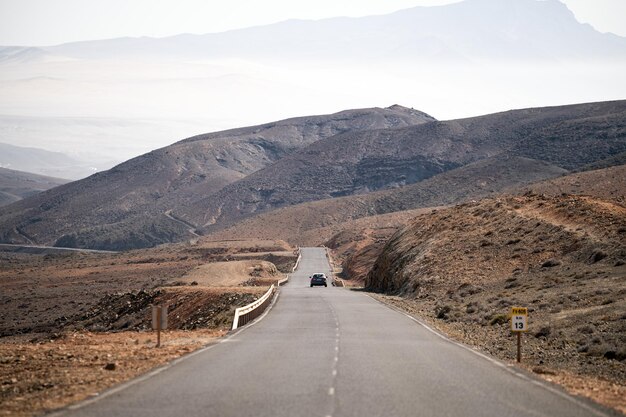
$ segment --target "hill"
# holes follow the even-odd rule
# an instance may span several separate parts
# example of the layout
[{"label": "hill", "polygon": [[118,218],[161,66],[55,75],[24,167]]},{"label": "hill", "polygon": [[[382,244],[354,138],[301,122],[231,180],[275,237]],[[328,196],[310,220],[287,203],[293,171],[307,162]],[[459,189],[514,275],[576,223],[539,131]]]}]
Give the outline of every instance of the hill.
[{"label": "hill", "polygon": [[14,202],[68,182],[67,180],[18,171],[4,168],[0,168],[0,207]]},{"label": "hill", "polygon": [[[301,203],[344,196],[360,195],[433,179],[414,189],[400,187],[395,194],[368,197],[363,201],[330,203],[328,215],[339,219],[347,213],[348,219],[422,207],[445,205],[545,179],[603,160],[626,151],[626,100],[520,110],[439,123],[423,113],[397,106],[384,109],[353,110],[326,116],[313,116],[193,137],[126,162],[110,170],[13,204],[0,210],[0,239],[6,243],[34,242],[49,245],[103,249],[125,249],[152,246],[221,230],[254,215]],[[466,165],[467,170],[436,179],[438,175]],[[334,204],[348,204],[348,209],[332,208]]]},{"label": "hill", "polygon": [[[341,265],[345,275],[356,284],[363,283],[372,266],[381,252],[384,245],[391,236],[406,225],[414,217],[443,207],[431,207],[431,209],[423,209],[404,211],[397,211],[387,215],[367,217],[354,221],[350,221],[329,227],[337,233],[325,241],[325,245],[333,249],[336,263]],[[528,193],[556,197],[567,195],[589,196],[615,204],[626,207],[626,165],[610,168],[558,176],[544,181],[534,182],[527,186],[519,187],[511,186],[502,188],[502,192],[520,195]],[[321,228],[316,234],[327,238],[328,234],[320,234],[328,228]],[[456,171],[461,175],[463,168],[450,172],[450,175]],[[300,235],[307,236],[314,232],[308,232]],[[450,189],[446,189],[445,194],[449,194]],[[465,183],[460,182],[461,190]],[[456,203],[464,201],[459,199]]]},{"label": "hill", "polygon": [[39,244],[116,250],[152,246],[161,243],[175,241],[195,236],[194,226],[172,214],[172,209],[179,210],[239,179],[315,141],[343,132],[410,125],[434,120],[426,114],[399,106],[384,109],[378,108],[346,111],[324,116],[301,117],[262,125],[196,136],[130,160],[111,169],[0,209],[0,241],[7,243],[35,242]]},{"label": "hill", "polygon": [[[544,162],[566,170],[572,170],[626,151],[626,101],[608,102],[518,110],[459,120],[433,122],[409,127],[340,134],[317,142],[267,167],[225,187],[213,196],[201,199],[177,214],[192,223],[203,226],[210,232],[221,229],[253,215],[304,202],[364,193],[418,182],[458,167],[489,158],[501,158],[503,162],[512,157],[528,158]],[[495,170],[485,175],[498,176],[499,172]],[[523,178],[524,169],[515,174]]]},{"label": "hill", "polygon": [[90,166],[86,162],[78,160],[60,152],[53,152],[42,149],[30,147],[16,146],[4,143],[0,143],[0,167],[45,176],[71,180],[85,177],[94,173],[96,169]]},{"label": "hill", "polygon": [[626,284],[623,278],[626,271],[626,206],[588,196],[561,195],[553,198],[529,193],[524,196],[489,199],[431,212],[414,218],[387,242],[365,281],[366,288],[393,296],[383,297],[386,301],[419,315],[455,338],[508,361],[516,357],[507,317],[511,306],[527,306],[530,312],[530,333],[524,336],[523,361],[529,369],[574,386],[569,387],[584,392],[577,377],[597,379],[596,384],[607,380],[613,388],[605,393],[603,400],[623,407],[624,381],[626,377],[626,352],[624,348],[624,324]]},{"label": "hill", "polygon": [[539,194],[544,194],[552,196],[557,196],[563,194],[589,195],[604,200],[611,201],[622,206],[626,206],[626,164],[607,168],[571,174],[566,176],[549,180],[539,182],[524,189]]},{"label": "hill", "polygon": [[[512,190],[544,179],[560,176],[568,171],[539,161],[516,157],[509,158],[489,158],[432,177],[426,180],[402,187],[364,194],[315,201],[282,208],[255,216],[241,221],[221,231],[214,232],[209,235],[212,239],[231,239],[241,237],[259,237],[266,238],[274,236],[301,246],[316,246],[326,242],[337,233],[354,229],[357,224],[368,224],[372,227],[377,227],[381,222],[389,226],[383,218],[388,220],[395,219],[391,224],[396,224],[399,219],[407,219],[406,212],[417,209],[448,205],[472,199],[477,199],[508,190]],[[397,214],[383,217],[387,214]]]}]

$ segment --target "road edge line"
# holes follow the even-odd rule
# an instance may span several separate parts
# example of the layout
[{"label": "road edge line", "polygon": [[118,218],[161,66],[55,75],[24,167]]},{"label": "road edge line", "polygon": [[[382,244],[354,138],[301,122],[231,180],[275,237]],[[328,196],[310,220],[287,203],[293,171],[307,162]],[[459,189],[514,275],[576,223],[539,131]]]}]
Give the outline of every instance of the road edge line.
[{"label": "road edge line", "polygon": [[616,411],[592,400],[586,397],[572,395],[559,385],[551,386],[548,382],[528,373],[524,370],[508,364],[496,358],[483,353],[474,349],[470,346],[452,339],[445,334],[436,329],[432,328],[430,325],[395,306],[386,303],[373,297],[368,294],[364,294],[368,297],[382,305],[387,307],[394,311],[407,317],[427,330],[440,338],[450,343],[466,350],[488,361],[494,365],[519,378],[527,381],[580,406],[600,417],[609,417],[619,415]]}]

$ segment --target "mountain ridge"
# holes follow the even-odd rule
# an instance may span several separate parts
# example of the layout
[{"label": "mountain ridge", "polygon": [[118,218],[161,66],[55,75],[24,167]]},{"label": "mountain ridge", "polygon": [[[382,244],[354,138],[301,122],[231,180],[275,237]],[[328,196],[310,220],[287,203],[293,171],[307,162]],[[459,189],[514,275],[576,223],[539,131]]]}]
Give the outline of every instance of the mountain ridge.
[{"label": "mountain ridge", "polygon": [[47,176],[40,175],[27,172],[9,169],[0,167],[0,206],[4,206],[36,194],[46,190],[69,182],[69,180]]},{"label": "mountain ridge", "polygon": [[[341,51],[352,50],[351,59],[408,57],[424,62],[433,58],[455,62],[476,62],[493,59],[518,59],[521,55],[549,62],[566,59],[610,58],[616,52],[622,62],[626,57],[626,39],[617,35],[600,33],[591,26],[579,23],[567,6],[555,0],[546,1],[524,0],[506,1],[467,0],[463,2],[431,7],[414,7],[386,14],[354,18],[340,17],[315,20],[288,20],[277,23],[214,33],[196,34],[182,34],[158,38],[143,37],[74,42],[48,47],[37,47],[45,53],[80,58],[135,56],[158,56],[164,54],[178,58],[185,57],[222,58],[235,56],[259,59],[276,58],[287,53],[292,57],[308,60],[321,56],[341,60]],[[379,33],[385,32],[388,40],[381,40]]]},{"label": "mountain ridge", "polygon": [[515,156],[539,160],[570,170],[626,150],[626,100],[540,108],[522,109],[469,118],[446,121],[437,121],[414,126],[336,135],[317,142],[225,187],[213,196],[199,200],[193,205],[178,211],[180,215],[195,224],[202,225],[208,233],[233,224],[247,217],[286,206],[327,198],[356,194],[418,182],[449,170],[500,154],[504,157]]},{"label": "mountain ridge", "polygon": [[414,188],[400,188],[395,201],[392,193],[368,204],[376,206],[371,214],[421,207],[420,200],[432,200],[430,204],[448,204],[455,201],[434,198],[442,189],[457,190],[452,183],[437,183],[438,173],[443,182],[455,168],[494,163],[484,181],[467,187],[462,198],[498,191],[503,187],[489,188],[490,177],[503,176],[511,167],[510,161],[526,161],[519,166],[536,167],[509,174],[516,184],[528,183],[537,171],[540,180],[611,158],[626,151],[626,100],[575,105],[524,109],[444,122],[434,120],[425,114],[398,107],[340,112],[332,115],[298,118],[219,133],[197,136],[135,158],[110,170],[15,203],[0,210],[0,240],[7,243],[35,242],[48,245],[118,250],[145,247],[192,238],[228,227],[246,218],[290,205],[345,195],[368,195],[371,191],[415,184],[439,184],[425,194]]},{"label": "mountain ridge", "polygon": [[569,172],[541,161],[519,157],[501,158],[494,157],[478,161],[437,175],[423,181],[397,188],[343,197],[307,202],[262,213],[242,220],[229,227],[208,234],[208,238],[219,240],[226,239],[277,236],[281,239],[302,246],[316,246],[327,243],[334,233],[353,222],[376,216],[381,216],[456,204],[472,199],[484,198],[494,194],[516,190],[546,179],[554,179]]},{"label": "mountain ridge", "polygon": [[28,241],[57,246],[85,246],[114,249],[127,249],[180,240],[190,236],[189,227],[172,218],[171,210],[186,206],[200,196],[210,195],[227,185],[271,163],[276,159],[319,139],[342,131],[420,123],[434,119],[424,113],[397,107],[393,109],[372,108],[346,111],[328,115],[294,118],[260,125],[197,136],[134,158],[109,170],[10,205],[0,210],[0,240],[18,243]]}]

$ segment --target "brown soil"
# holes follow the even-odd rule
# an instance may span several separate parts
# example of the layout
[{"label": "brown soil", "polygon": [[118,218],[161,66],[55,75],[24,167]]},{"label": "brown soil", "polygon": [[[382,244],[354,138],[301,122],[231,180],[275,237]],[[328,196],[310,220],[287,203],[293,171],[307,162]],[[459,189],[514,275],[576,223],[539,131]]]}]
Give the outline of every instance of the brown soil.
[{"label": "brown soil", "polygon": [[[85,314],[104,299],[114,294],[154,290],[158,288],[175,284],[198,267],[220,261],[231,260],[236,255],[246,255],[253,258],[255,253],[262,253],[261,257],[267,257],[267,252],[277,251],[281,253],[290,248],[285,242],[252,240],[220,242],[199,240],[193,243],[163,246],[153,249],[113,254],[101,254],[77,253],[38,255],[0,252],[0,303],[3,307],[3,313],[0,317],[0,337],[26,333],[32,335],[38,333],[44,335],[60,331],[66,323]],[[281,255],[284,267],[290,269],[297,257]],[[253,268],[246,280],[258,278]]]},{"label": "brown soil", "polygon": [[89,398],[107,388],[142,374],[149,370],[206,345],[223,335],[225,331],[215,330],[198,330],[194,331],[163,331],[160,348],[155,348],[156,336],[153,332],[89,333],[91,332],[69,333],[58,339],[35,343],[23,342],[4,342],[0,344],[0,416],[32,416]]},{"label": "brown soil", "polygon": [[433,211],[432,209],[419,209],[362,218],[333,227],[335,234],[323,244],[332,250],[334,262],[341,278],[349,278],[348,285],[355,286],[362,286],[366,276],[371,269],[376,259],[391,236],[412,219],[416,216]]},{"label": "brown soil", "polygon": [[239,286],[249,284],[251,280],[257,281],[262,280],[269,282],[274,281],[284,277],[278,271],[275,265],[269,262],[254,260],[218,262],[198,266],[184,276],[178,282],[189,284],[193,282],[205,286],[230,287]]},{"label": "brown soil", "polygon": [[558,196],[564,194],[586,194],[607,201],[611,201],[619,205],[626,206],[626,183],[624,180],[626,177],[626,165],[621,165],[602,169],[578,173],[537,183],[526,188],[537,194],[544,194],[554,196]]},{"label": "brown soil", "polygon": [[266,288],[246,287],[231,287],[211,288],[192,286],[194,287],[163,287],[156,290],[117,293],[103,297],[98,304],[85,313],[71,317],[59,324],[62,331],[73,330],[106,331],[137,330],[151,330],[151,321],[152,305],[168,306],[168,328],[175,329],[190,330],[200,328],[227,329],[231,327],[235,308],[243,306],[253,302],[265,292]]}]

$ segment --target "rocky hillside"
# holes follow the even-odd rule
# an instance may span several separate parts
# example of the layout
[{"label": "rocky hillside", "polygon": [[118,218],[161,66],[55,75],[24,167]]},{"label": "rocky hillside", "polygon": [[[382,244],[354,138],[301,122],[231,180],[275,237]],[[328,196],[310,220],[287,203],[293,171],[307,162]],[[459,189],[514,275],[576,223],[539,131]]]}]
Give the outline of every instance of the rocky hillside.
[{"label": "rocky hillside", "polygon": [[4,168],[0,168],[0,206],[4,206],[27,197],[32,196],[41,192],[68,182],[68,180],[40,175],[19,171]]},{"label": "rocky hillside", "polygon": [[297,118],[256,126],[197,136],[135,158],[112,169],[55,189],[4,208],[0,212],[0,241],[10,243],[33,243],[61,246],[98,248],[114,250],[153,246],[194,236],[193,226],[173,215],[172,210],[181,211],[198,199],[211,195],[226,185],[254,172],[299,149],[326,137],[346,132],[406,126],[434,120],[426,114],[399,106],[384,109],[378,108],[346,111],[330,115]]},{"label": "rocky hillside", "polygon": [[524,339],[525,362],[540,372],[568,371],[577,374],[599,377],[622,385],[626,377],[626,324],[626,205],[587,196],[563,195],[552,197],[528,193],[524,196],[499,198],[464,204],[418,216],[388,241],[366,280],[366,286],[369,290],[402,296],[392,301],[442,325],[447,332],[505,359],[514,357],[507,316],[511,305],[528,306],[530,313],[530,333]]},{"label": "rocky hillside", "polygon": [[221,230],[252,216],[301,203],[344,196],[366,196],[373,191],[396,190],[389,194],[373,194],[360,201],[339,201],[338,211],[325,210],[330,217],[341,220],[429,206],[450,204],[556,176],[601,161],[605,163],[626,150],[626,100],[555,107],[519,110],[439,123],[426,114],[398,106],[382,109],[353,110],[326,116],[306,117],[194,137],[136,158],[107,171],[13,204],[0,210],[0,241],[10,243],[28,243],[116,250],[152,246],[162,243],[182,240]]},{"label": "rocky hillside", "polygon": [[[371,217],[342,224],[341,231],[324,243],[332,249],[338,262],[342,264],[345,276],[358,283],[362,283],[380,254],[387,240],[396,232],[407,224],[408,220],[418,215],[419,210],[393,212],[389,215]],[[626,205],[626,164],[615,167],[560,176],[545,181],[541,181],[515,191],[515,187],[508,187],[505,191],[521,195],[529,192],[536,194],[556,197],[566,194],[576,194],[582,196],[589,196],[623,206]]]},{"label": "rocky hillside", "polygon": [[552,196],[558,196],[564,194],[568,194],[589,195],[604,200],[611,201],[622,206],[626,206],[626,164],[616,166],[573,174],[535,183],[524,189],[539,194],[544,194]]},{"label": "rocky hillside", "polygon": [[[569,171],[626,151],[626,100],[566,106],[518,110],[472,118],[442,122],[434,122],[409,127],[336,135],[317,142],[261,170],[227,186],[213,196],[200,200],[179,214],[183,217],[211,231],[223,228],[252,215],[304,202],[357,194],[419,182],[455,168],[488,158],[502,159],[502,163],[513,156],[534,159]],[[495,170],[488,175],[496,177],[502,174]],[[524,169],[516,174],[524,177]]]},{"label": "rocky hillside", "polygon": [[283,208],[265,213],[243,220],[228,228],[209,234],[213,239],[231,239],[241,237],[277,237],[302,246],[322,244],[341,231],[350,229],[354,220],[372,218],[371,222],[375,223],[380,220],[379,216],[390,213],[401,213],[408,210],[448,205],[471,199],[477,199],[507,190],[517,189],[528,184],[563,175],[567,171],[540,161],[516,157],[508,158],[490,158],[466,165],[411,185],[375,192],[309,202]]}]

